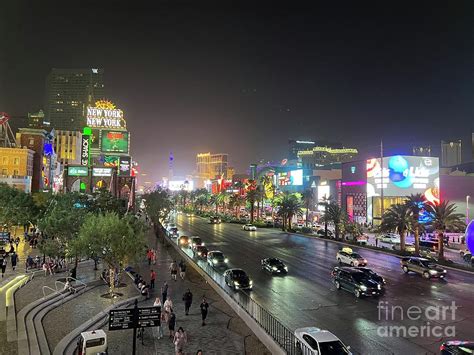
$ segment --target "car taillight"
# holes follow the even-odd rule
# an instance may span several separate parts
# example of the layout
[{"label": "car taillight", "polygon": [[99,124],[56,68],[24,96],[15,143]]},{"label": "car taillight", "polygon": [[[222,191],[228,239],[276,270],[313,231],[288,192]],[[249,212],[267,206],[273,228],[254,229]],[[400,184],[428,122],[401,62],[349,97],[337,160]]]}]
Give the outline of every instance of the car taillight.
[{"label": "car taillight", "polygon": [[446,350],[446,346],[443,344],[441,345],[439,350],[442,351]]}]

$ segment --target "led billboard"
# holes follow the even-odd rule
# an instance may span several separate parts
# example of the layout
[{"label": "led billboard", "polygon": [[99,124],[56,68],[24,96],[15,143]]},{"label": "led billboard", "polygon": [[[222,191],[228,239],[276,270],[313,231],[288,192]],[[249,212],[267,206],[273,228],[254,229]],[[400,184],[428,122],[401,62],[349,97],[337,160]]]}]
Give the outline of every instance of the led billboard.
[{"label": "led billboard", "polygon": [[88,167],[82,166],[69,166],[68,169],[68,176],[88,176]]},{"label": "led billboard", "polygon": [[390,197],[401,196],[407,196],[411,194],[422,193],[428,200],[439,199],[439,159],[435,157],[406,156],[397,155],[383,158],[383,174],[381,167],[380,158],[367,160],[367,197],[380,196],[382,187],[384,196]]},{"label": "led billboard", "polygon": [[92,171],[92,175],[96,177],[108,177],[112,176],[112,168],[106,168],[98,167],[94,167]]},{"label": "led billboard", "polygon": [[101,136],[101,151],[105,153],[113,152],[118,153],[128,153],[129,147],[129,133],[125,131],[119,131],[103,130]]},{"label": "led billboard", "polygon": [[194,186],[192,180],[171,180],[169,181],[168,182],[168,189],[171,191],[179,191],[181,190],[192,191]]},{"label": "led billboard", "polygon": [[297,170],[293,170],[285,172],[282,172],[278,173],[277,177],[277,181],[279,186],[299,186],[303,185],[303,172],[302,168]]},{"label": "led billboard", "polygon": [[124,156],[119,158],[119,164],[118,175],[121,176],[130,176],[131,174],[131,158],[128,156]]}]

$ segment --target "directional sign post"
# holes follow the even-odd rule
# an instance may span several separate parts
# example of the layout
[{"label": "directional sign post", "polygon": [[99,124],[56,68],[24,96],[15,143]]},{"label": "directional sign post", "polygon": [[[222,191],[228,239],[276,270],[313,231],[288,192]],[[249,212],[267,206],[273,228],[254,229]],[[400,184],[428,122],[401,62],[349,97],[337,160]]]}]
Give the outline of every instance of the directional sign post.
[{"label": "directional sign post", "polygon": [[135,300],[134,308],[130,309],[121,309],[111,310],[109,314],[109,331],[118,330],[133,329],[133,355],[136,355],[136,332],[137,328],[161,326],[161,307],[150,307],[138,308],[138,301]]}]

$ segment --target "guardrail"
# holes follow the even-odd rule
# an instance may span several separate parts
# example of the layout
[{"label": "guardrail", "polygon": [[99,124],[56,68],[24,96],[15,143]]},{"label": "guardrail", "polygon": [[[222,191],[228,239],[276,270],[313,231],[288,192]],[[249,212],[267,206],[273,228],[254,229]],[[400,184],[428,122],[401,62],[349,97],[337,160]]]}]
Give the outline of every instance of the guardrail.
[{"label": "guardrail", "polygon": [[[290,355],[313,354],[314,351],[298,341],[293,332],[287,327],[276,317],[245,293],[239,293],[238,299],[236,293],[230,293],[226,288],[222,286],[223,276],[217,272],[206,263],[205,265],[200,265],[178,245],[176,241],[172,239],[166,229],[161,226],[161,231],[166,237],[167,242],[171,244],[180,254],[185,256],[192,265],[201,270],[207,278],[213,281],[213,285],[217,287],[235,302],[237,303],[241,310],[245,311],[246,315],[256,322],[261,329],[280,347],[281,351]],[[269,346],[261,339],[264,344]]]}]

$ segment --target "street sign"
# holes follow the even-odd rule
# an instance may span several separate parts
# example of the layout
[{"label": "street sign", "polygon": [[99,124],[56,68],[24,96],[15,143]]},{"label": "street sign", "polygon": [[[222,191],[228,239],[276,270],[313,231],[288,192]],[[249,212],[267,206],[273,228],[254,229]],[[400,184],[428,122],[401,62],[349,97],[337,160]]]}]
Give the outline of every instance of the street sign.
[{"label": "street sign", "polygon": [[118,309],[114,310],[111,310],[109,314],[109,331],[116,330],[131,329],[135,328],[134,325],[134,309]]},{"label": "street sign", "polygon": [[161,308],[159,307],[146,307],[144,308],[140,308],[138,309],[139,313],[138,317],[138,327],[149,327],[160,326],[161,324]]},{"label": "street sign", "polygon": [[9,242],[10,240],[10,232],[0,232],[0,243],[5,243],[5,244]]},{"label": "street sign", "polygon": [[121,309],[111,310],[109,316],[109,330],[120,330],[137,328],[148,327],[160,326],[161,322],[161,307],[146,307],[142,308],[137,308],[138,312],[138,321],[135,325],[134,319],[134,315],[135,309]]}]

